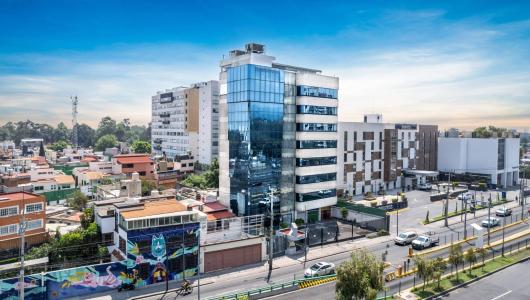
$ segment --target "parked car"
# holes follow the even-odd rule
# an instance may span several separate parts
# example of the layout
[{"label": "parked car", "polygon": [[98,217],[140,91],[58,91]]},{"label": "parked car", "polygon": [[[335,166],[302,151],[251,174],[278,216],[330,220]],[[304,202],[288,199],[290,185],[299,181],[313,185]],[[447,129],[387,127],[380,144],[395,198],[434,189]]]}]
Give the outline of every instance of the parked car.
[{"label": "parked car", "polygon": [[497,218],[493,217],[489,217],[481,222],[482,227],[486,227],[486,228],[490,227],[494,227],[499,225],[500,224],[500,220]]},{"label": "parked car", "polygon": [[428,233],[428,234],[421,235],[417,238],[411,243],[413,249],[420,250],[421,250],[438,245],[439,241],[439,237],[434,237],[433,235]]},{"label": "parked car", "polygon": [[432,189],[432,185],[429,183],[422,183],[424,184],[419,184],[417,187],[418,190],[427,191],[431,190]]},{"label": "parked car", "polygon": [[458,195],[457,199],[460,200],[464,201],[468,201],[468,200],[472,199],[472,195],[469,193],[463,193],[459,195]]},{"label": "parked car", "polygon": [[394,240],[396,245],[405,245],[409,244],[418,237],[417,233],[412,231],[407,231],[409,232],[403,232],[398,235]]},{"label": "parked car", "polygon": [[508,216],[512,214],[512,210],[511,209],[504,206],[496,210],[496,216],[499,216],[504,217]]},{"label": "parked car", "polygon": [[321,276],[332,274],[335,272],[335,265],[332,263],[322,262],[318,262],[305,270],[304,277],[308,277]]}]

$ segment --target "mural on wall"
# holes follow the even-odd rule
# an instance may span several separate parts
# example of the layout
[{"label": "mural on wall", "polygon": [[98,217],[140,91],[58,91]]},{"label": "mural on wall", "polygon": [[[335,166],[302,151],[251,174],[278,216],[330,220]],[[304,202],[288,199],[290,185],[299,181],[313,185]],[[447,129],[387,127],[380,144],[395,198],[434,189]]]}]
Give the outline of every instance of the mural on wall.
[{"label": "mural on wall", "polygon": [[126,265],[120,262],[82,267],[46,273],[46,287],[48,299],[60,299],[94,293],[103,292],[116,289],[122,282],[128,280]]},{"label": "mural on wall", "polygon": [[188,224],[171,226],[160,228],[147,228],[139,230],[133,230],[128,232],[127,249],[127,265],[129,269],[135,270],[138,275],[136,286],[139,286],[162,282],[169,280],[181,280],[185,277],[195,276],[198,271],[198,263],[199,223],[192,223]]},{"label": "mural on wall", "polygon": [[[182,225],[143,229],[128,232],[127,249],[127,259],[123,261],[96,265],[86,266],[50,272],[45,274],[26,275],[24,282],[25,290],[25,300],[36,300],[51,299],[56,300],[115,290],[124,282],[129,283],[135,280],[138,287],[155,283],[162,282],[166,280],[181,280],[186,277],[191,277],[198,274],[199,238],[199,223],[191,223]],[[0,280],[0,299],[14,300],[18,299],[20,285],[17,278]]]},{"label": "mural on wall", "polygon": [[[35,274],[24,277],[24,287],[25,299],[30,300],[38,300],[43,299],[45,288],[42,284],[42,274]],[[18,278],[13,278],[0,281],[0,299],[11,300],[19,300],[19,291],[22,285],[19,282]]]}]

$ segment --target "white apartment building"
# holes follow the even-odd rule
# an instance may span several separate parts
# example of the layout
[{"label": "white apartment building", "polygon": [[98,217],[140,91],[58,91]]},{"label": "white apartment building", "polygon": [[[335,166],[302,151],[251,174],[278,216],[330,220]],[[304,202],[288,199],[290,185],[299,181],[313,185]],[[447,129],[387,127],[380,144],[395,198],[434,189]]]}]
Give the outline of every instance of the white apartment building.
[{"label": "white apartment building", "polygon": [[219,86],[217,81],[210,81],[193,84],[189,87],[178,87],[158,93],[152,97],[152,148],[155,155],[165,155],[171,159],[178,155],[185,155],[190,154],[203,164],[209,164],[218,156],[218,106]]},{"label": "white apartment building", "polygon": [[[418,180],[425,180],[426,175],[418,176],[411,174],[417,171],[432,171],[421,173],[435,176],[437,151],[437,141],[438,135],[437,126],[431,125],[404,124],[384,123],[381,114],[366,114],[362,122],[339,122],[338,127],[338,170],[337,179],[339,192],[348,195],[361,195],[368,192],[377,193],[382,190],[403,189],[410,189],[419,183]],[[410,172],[410,176],[405,175]]]},{"label": "white apartment building", "polygon": [[519,179],[519,160],[520,138],[439,138],[439,149],[438,164],[440,172],[450,172],[457,175],[466,175],[474,177],[478,180],[483,179],[489,184],[504,187],[512,186],[517,184]]}]

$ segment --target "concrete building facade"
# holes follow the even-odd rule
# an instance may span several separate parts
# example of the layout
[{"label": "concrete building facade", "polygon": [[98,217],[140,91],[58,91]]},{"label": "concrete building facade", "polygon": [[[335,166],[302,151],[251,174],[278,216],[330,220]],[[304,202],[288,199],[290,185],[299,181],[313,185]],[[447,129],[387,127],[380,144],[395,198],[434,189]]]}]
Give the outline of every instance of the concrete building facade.
[{"label": "concrete building facade", "polygon": [[402,189],[410,189],[419,183],[415,176],[405,176],[404,171],[408,170],[437,171],[437,148],[438,130],[436,125],[398,124],[384,123],[382,115],[378,114],[365,115],[363,122],[340,122],[338,133],[338,148],[340,153],[338,157],[338,178],[339,192],[349,195],[361,195],[368,192],[377,193],[383,190]]},{"label": "concrete building facade", "polygon": [[161,156],[165,155],[169,158],[173,158],[178,155],[185,155],[190,154],[203,164],[209,164],[218,156],[219,100],[219,83],[213,80],[194,84],[189,87],[178,87],[158,93],[152,97],[152,141],[153,154]]},{"label": "concrete building facade", "polygon": [[439,147],[438,164],[440,172],[448,173],[449,172],[460,175],[467,175],[476,177],[477,179],[481,178],[487,183],[495,186],[506,187],[512,186],[518,184],[519,176],[519,160],[520,138],[439,138]]}]

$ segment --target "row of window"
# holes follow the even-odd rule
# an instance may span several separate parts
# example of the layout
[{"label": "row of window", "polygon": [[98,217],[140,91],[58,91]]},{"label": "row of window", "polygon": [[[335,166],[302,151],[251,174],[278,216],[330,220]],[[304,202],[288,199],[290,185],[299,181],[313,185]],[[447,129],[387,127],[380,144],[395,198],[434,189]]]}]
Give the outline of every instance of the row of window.
[{"label": "row of window", "polygon": [[256,79],[270,81],[275,81],[284,82],[284,72],[285,71],[268,67],[249,64],[234,67],[227,69],[228,77],[228,81],[240,80],[251,79]]},{"label": "row of window", "polygon": [[336,148],[337,146],[337,141],[335,140],[310,140],[308,141],[297,141],[297,146],[296,144],[297,149],[317,149],[332,148]]},{"label": "row of window", "polygon": [[[3,217],[14,216],[19,214],[19,207],[17,206],[12,206],[10,207],[1,208],[0,211],[0,217]],[[26,213],[30,213],[39,212],[43,210],[43,203],[34,203],[30,204],[26,204],[25,207]]]},{"label": "row of window", "polygon": [[316,132],[336,132],[337,130],[337,125],[332,123],[297,123],[297,131]]},{"label": "row of window", "polygon": [[317,97],[326,98],[337,99],[338,97],[338,90],[334,89],[318,87],[308,86],[297,86],[297,95],[300,96],[304,96]]},{"label": "row of window", "polygon": [[[8,224],[10,225],[0,226],[0,236],[15,234],[18,234],[19,229],[19,225],[17,224]],[[31,220],[26,222],[26,231],[42,228],[43,228],[43,221],[42,219],[39,219],[35,220]]]},{"label": "row of window", "polygon": [[154,218],[137,220],[127,221],[121,219],[120,225],[128,230],[154,227],[174,225],[192,222],[197,222],[197,214],[187,214],[185,215],[168,217]]},{"label": "row of window", "polygon": [[298,105],[297,108],[297,113],[300,114],[306,114],[325,115],[337,115],[337,107],[318,106],[308,105]]},{"label": "row of window", "polygon": [[314,166],[329,165],[333,165],[337,163],[337,157],[335,156],[331,156],[329,157],[323,157],[303,158],[297,158],[296,161],[296,166],[299,167]]},{"label": "row of window", "polygon": [[323,174],[312,175],[300,176],[296,176],[296,183],[299,184],[308,184],[317,183],[336,180],[336,173],[327,173]]},{"label": "row of window", "polygon": [[325,190],[322,190],[314,192],[306,193],[302,194],[298,193],[296,195],[296,200],[299,202],[318,200],[333,197],[337,196],[336,195],[336,189],[329,189]]}]

